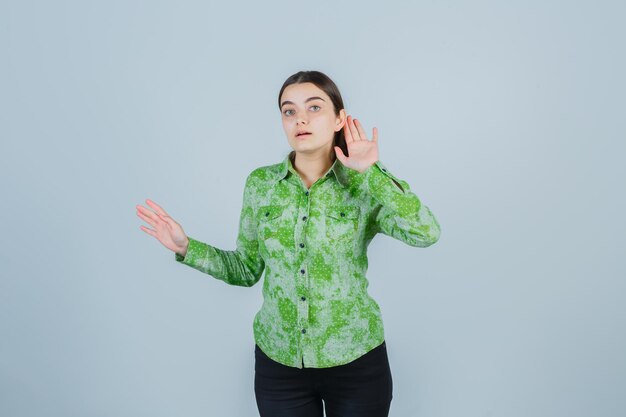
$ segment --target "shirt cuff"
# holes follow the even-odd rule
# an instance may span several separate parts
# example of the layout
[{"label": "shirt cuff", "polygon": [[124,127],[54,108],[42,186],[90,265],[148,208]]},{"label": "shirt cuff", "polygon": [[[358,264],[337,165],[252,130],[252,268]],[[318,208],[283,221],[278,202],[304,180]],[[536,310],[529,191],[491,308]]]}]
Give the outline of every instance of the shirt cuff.
[{"label": "shirt cuff", "polygon": [[201,242],[194,239],[188,236],[189,243],[186,254],[185,256],[175,252],[175,260],[186,265],[193,265],[197,264],[197,261],[205,257],[207,250],[207,246]]}]

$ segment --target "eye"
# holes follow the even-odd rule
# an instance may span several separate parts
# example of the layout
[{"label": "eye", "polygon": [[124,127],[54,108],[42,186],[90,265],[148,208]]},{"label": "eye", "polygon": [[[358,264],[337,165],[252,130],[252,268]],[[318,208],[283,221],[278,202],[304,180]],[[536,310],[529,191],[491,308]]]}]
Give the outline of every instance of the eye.
[{"label": "eye", "polygon": [[[292,114],[288,112],[293,112],[293,110],[292,109],[288,109],[284,111],[283,110],[283,114],[285,114],[287,116],[293,115]],[[321,107],[317,105],[313,105],[309,108],[315,108],[319,109],[314,111],[320,111],[318,110],[322,108]]]}]

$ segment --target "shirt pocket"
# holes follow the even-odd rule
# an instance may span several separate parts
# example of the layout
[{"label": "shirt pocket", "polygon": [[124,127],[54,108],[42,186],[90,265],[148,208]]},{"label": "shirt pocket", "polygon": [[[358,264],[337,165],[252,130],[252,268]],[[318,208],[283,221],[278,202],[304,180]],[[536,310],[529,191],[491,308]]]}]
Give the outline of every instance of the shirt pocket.
[{"label": "shirt pocket", "polygon": [[358,229],[358,224],[360,216],[360,210],[358,206],[346,205],[335,205],[326,209],[325,215],[326,237],[331,241],[343,241],[355,239]]},{"label": "shirt pocket", "polygon": [[257,224],[258,236],[261,240],[265,240],[274,236],[278,233],[278,229],[280,221],[286,207],[282,205],[266,205],[259,207],[258,213],[258,222]]}]

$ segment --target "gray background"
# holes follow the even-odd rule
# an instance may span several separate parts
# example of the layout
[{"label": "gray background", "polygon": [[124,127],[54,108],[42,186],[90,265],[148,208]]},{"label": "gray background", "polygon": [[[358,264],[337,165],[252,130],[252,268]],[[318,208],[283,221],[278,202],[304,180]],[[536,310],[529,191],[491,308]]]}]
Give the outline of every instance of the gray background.
[{"label": "gray background", "polygon": [[253,391],[254,363],[252,321],[262,302],[260,283],[251,288],[234,287],[174,262],[174,255],[142,230],[134,206],[151,197],[181,223],[189,235],[225,249],[234,249],[245,176],[255,167],[279,162],[289,150],[276,102],[282,81],[299,70],[320,69],[337,82],[349,113],[360,119],[368,131],[378,126],[380,160],[429,206],[443,227],[439,243],[421,250],[379,234],[370,247],[370,294],[381,304],[395,388],[390,416],[468,417],[619,416],[626,415],[625,211],[625,8],[622,2],[395,2],[374,6],[356,2],[108,2],[0,2],[0,115],[1,149],[0,412],[1,416],[258,416]]}]

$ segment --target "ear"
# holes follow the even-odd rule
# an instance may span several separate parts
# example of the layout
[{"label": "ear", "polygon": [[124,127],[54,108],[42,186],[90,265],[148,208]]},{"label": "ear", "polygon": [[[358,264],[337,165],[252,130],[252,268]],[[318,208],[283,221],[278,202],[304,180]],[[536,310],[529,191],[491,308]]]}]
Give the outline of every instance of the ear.
[{"label": "ear", "polygon": [[345,109],[341,109],[339,115],[336,119],[336,123],[335,132],[337,132],[341,130],[346,122],[347,116]]}]

